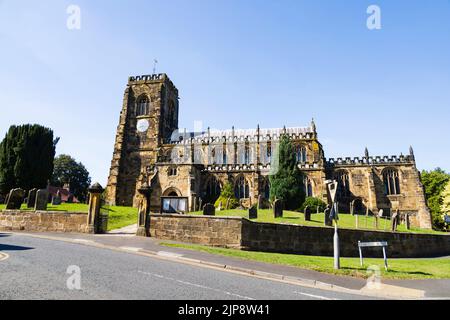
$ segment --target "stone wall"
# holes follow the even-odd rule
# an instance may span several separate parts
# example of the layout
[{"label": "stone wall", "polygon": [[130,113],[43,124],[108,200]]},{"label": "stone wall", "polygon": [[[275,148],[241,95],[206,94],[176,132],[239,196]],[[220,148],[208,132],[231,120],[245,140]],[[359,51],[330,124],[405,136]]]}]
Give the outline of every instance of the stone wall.
[{"label": "stone wall", "polygon": [[[151,215],[151,236],[159,239],[176,241],[213,246],[238,248],[257,251],[310,255],[333,256],[333,241],[334,229],[322,227],[307,227],[303,226],[252,222],[246,219],[236,218],[172,215]],[[375,241],[385,241],[389,242],[388,256],[392,258],[397,257],[409,258],[414,257],[426,257],[450,255],[450,235],[436,235],[405,233],[393,233],[378,231],[370,231],[339,229],[341,255],[348,257],[358,257],[358,241],[370,242]],[[381,249],[364,249],[364,256],[382,257]]]},{"label": "stone wall", "polygon": [[199,216],[171,215],[152,215],[150,222],[150,233],[152,237],[164,240],[171,240],[190,243],[231,248],[240,248],[241,244],[242,226],[242,218],[220,218]]},{"label": "stone wall", "polygon": [[[332,228],[262,223],[255,223],[247,220],[243,220],[242,235],[242,247],[249,250],[310,255],[333,256],[333,243],[334,229]],[[355,257],[359,256],[358,245],[358,241],[368,242],[379,241],[387,241],[389,245],[388,250],[388,256],[393,258],[396,257],[408,258],[417,257],[428,257],[450,255],[450,235],[440,235],[405,233],[394,233],[378,231],[367,231],[359,230],[339,229],[340,249],[341,255],[347,257]],[[372,256],[379,257],[382,255],[380,247],[377,249],[364,249],[365,256]]]},{"label": "stone wall", "polygon": [[18,231],[41,232],[63,232],[86,233],[88,232],[87,213],[72,213],[60,212],[36,211],[5,210],[0,212],[0,231]]}]

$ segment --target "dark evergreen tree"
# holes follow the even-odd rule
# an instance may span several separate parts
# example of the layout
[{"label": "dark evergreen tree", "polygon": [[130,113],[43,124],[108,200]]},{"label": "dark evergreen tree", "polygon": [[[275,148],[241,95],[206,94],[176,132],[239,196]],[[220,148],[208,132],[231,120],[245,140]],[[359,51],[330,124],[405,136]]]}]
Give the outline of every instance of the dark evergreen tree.
[{"label": "dark evergreen tree", "polygon": [[86,201],[87,195],[87,190],[91,183],[91,179],[89,173],[85,167],[81,162],[77,162],[75,159],[68,155],[59,155],[54,161],[54,169],[52,179],[52,185],[59,187],[63,187],[66,183],[70,185],[70,191],[82,202]]},{"label": "dark evergreen tree", "polygon": [[54,139],[52,130],[39,125],[32,125],[28,124],[20,126],[11,126],[2,142],[0,144],[0,193],[5,194],[11,189],[20,187],[26,190],[34,188],[44,188],[52,175],[56,144],[57,144],[60,138]]},{"label": "dark evergreen tree", "polygon": [[303,184],[303,177],[298,167],[293,146],[288,136],[284,135],[281,138],[280,143],[277,149],[275,156],[278,160],[278,166],[275,170],[274,174],[270,176],[270,181],[271,185],[270,190],[270,201],[281,200],[284,202],[285,209],[290,210],[294,210],[299,209],[301,205],[305,200],[305,194]]}]

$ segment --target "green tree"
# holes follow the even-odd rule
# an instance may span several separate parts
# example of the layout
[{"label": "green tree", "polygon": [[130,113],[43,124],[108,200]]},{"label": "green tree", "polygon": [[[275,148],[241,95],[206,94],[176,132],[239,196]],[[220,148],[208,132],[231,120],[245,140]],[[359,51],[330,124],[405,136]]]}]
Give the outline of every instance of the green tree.
[{"label": "green tree", "polygon": [[421,175],[421,179],[424,186],[427,200],[428,208],[429,206],[432,216],[432,220],[434,229],[441,230],[445,227],[445,225],[442,217],[443,193],[447,185],[450,180],[450,175],[443,170],[439,168],[432,171],[422,171]]},{"label": "green tree", "polygon": [[[231,183],[226,183],[223,188],[219,197],[215,203],[215,207],[219,208],[220,204],[222,208],[227,210],[230,209],[234,209],[238,207],[239,206],[239,202],[236,198],[234,194],[233,187]],[[226,207],[227,203],[228,201],[228,208]]]},{"label": "green tree", "polygon": [[56,144],[58,143],[59,138],[54,139],[52,130],[39,125],[32,125],[28,124],[20,126],[11,126],[0,145],[0,193],[4,194],[8,193],[11,189],[20,187],[26,190],[34,188],[44,188],[52,175]]},{"label": "green tree", "polygon": [[310,208],[313,213],[317,212],[317,209],[319,209],[319,212],[323,212],[325,209],[327,205],[327,204],[320,199],[318,198],[313,197],[310,197],[306,198],[302,206],[301,205],[300,211],[304,212],[304,210],[306,207],[307,206]]},{"label": "green tree", "polygon": [[[450,215],[450,182],[448,182],[442,194],[443,199],[443,203],[441,207],[442,214],[445,215]],[[447,228],[449,227],[448,225]]]},{"label": "green tree", "polygon": [[91,182],[91,179],[88,171],[85,167],[81,162],[77,162],[75,159],[68,155],[63,155],[58,156],[54,161],[54,167],[52,179],[52,184],[58,187],[62,187],[66,184],[70,184],[70,192],[74,194],[80,201],[84,202],[87,197],[87,190]]},{"label": "green tree", "polygon": [[274,174],[270,176],[271,189],[270,190],[270,201],[282,200],[286,209],[289,210],[297,210],[305,200],[305,195],[302,175],[298,167],[294,150],[291,142],[288,136],[282,135],[281,139],[275,155],[278,165],[275,165]]}]

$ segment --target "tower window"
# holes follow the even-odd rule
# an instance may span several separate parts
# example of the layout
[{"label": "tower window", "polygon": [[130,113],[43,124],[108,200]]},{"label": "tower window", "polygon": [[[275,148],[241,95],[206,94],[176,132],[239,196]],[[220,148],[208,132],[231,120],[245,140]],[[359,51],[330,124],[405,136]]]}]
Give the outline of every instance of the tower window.
[{"label": "tower window", "polygon": [[139,98],[137,103],[136,110],[136,116],[142,116],[149,115],[150,107],[150,101],[147,96],[144,96]]},{"label": "tower window", "polygon": [[385,190],[386,195],[396,195],[400,194],[400,183],[398,171],[394,169],[387,169],[383,174],[383,175]]},{"label": "tower window", "polygon": [[170,167],[168,171],[168,175],[171,176],[177,176],[178,172],[177,168],[175,167]]}]

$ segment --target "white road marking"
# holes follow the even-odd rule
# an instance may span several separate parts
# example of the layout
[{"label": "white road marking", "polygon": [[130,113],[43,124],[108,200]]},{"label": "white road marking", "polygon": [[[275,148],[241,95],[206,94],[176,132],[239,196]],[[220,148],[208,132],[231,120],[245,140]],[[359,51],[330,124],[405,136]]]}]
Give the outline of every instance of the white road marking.
[{"label": "white road marking", "polygon": [[309,294],[296,291],[293,292],[300,295],[301,295],[322,300],[338,300],[340,299],[330,298],[326,297],[317,295]]},{"label": "white road marking", "polygon": [[118,249],[120,249],[133,252],[138,252],[142,250],[142,248],[130,247],[121,247]]},{"label": "white road marking", "polygon": [[209,287],[202,285],[189,282],[169,277],[167,277],[157,274],[140,271],[138,271],[139,273],[155,277],[162,279],[171,281],[179,283],[186,285],[195,287],[207,290],[209,290],[225,294],[231,296],[243,299],[250,300],[257,300],[255,299],[250,297],[244,296],[226,291]]},{"label": "white road marking", "polygon": [[0,261],[3,261],[9,258],[9,255],[5,253],[1,252],[0,253]]},{"label": "white road marking", "polygon": [[159,251],[158,253],[157,251],[157,255],[161,256],[177,258],[184,257],[182,256],[184,255],[175,253],[163,251]]},{"label": "white road marking", "polygon": [[95,241],[84,239],[73,239],[74,242],[81,243],[92,243]]}]

